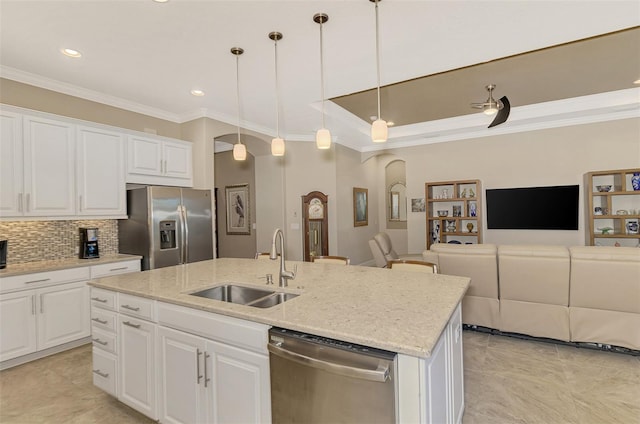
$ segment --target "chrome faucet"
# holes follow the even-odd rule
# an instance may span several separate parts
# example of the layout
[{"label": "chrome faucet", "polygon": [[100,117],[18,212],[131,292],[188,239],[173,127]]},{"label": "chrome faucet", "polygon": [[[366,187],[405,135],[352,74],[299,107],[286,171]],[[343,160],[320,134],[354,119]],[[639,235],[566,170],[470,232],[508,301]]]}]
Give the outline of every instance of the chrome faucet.
[{"label": "chrome faucet", "polygon": [[277,228],[274,233],[272,243],[270,254],[270,260],[276,260],[277,258],[276,242],[279,234],[280,244],[280,261],[279,284],[280,287],[287,287],[289,279],[295,279],[295,275],[297,270],[297,266],[294,266],[294,271],[287,271],[285,265],[285,247],[284,237],[283,233],[281,229]]}]

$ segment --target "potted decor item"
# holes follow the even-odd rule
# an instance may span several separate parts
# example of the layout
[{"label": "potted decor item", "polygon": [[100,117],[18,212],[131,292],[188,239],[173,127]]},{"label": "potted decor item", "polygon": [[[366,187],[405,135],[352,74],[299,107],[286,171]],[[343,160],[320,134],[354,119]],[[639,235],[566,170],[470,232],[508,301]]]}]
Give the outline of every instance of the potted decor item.
[{"label": "potted decor item", "polygon": [[634,191],[639,191],[640,189],[640,172],[634,172],[632,178],[631,176],[631,181],[632,187]]}]

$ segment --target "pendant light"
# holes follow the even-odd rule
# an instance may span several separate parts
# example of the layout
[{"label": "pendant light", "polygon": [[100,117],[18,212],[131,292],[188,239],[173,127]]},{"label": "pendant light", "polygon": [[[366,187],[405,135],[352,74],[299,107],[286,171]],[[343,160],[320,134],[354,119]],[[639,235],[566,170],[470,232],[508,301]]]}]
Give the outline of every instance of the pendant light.
[{"label": "pendant light", "polygon": [[388,130],[387,123],[381,117],[380,94],[380,75],[379,42],[379,33],[378,10],[378,4],[380,0],[369,0],[375,3],[375,16],[376,56],[377,78],[377,116],[375,121],[372,123],[371,134],[373,142],[378,143],[387,142]]},{"label": "pendant light", "polygon": [[243,54],[244,50],[239,47],[232,47],[230,51],[236,56],[236,86],[237,108],[237,142],[233,148],[233,156],[234,160],[238,161],[242,161],[246,159],[247,152],[246,147],[241,141],[240,136],[240,107],[239,84],[239,56]]},{"label": "pendant light", "polygon": [[283,38],[283,35],[279,32],[274,31],[268,34],[269,38],[274,41],[275,69],[275,78],[276,100],[276,138],[272,139],[271,146],[271,152],[273,156],[283,156],[285,152],[285,144],[284,140],[280,137],[279,128],[279,101],[278,78],[278,63],[277,46],[277,42]]},{"label": "pendant light", "polygon": [[321,86],[322,122],[322,128],[317,131],[316,136],[316,144],[318,149],[329,149],[331,146],[331,135],[329,130],[325,128],[325,122],[324,103],[325,99],[324,88],[324,74],[323,51],[323,24],[328,21],[328,15],[324,13],[318,13],[313,16],[314,22],[318,23],[320,27],[320,64]]}]

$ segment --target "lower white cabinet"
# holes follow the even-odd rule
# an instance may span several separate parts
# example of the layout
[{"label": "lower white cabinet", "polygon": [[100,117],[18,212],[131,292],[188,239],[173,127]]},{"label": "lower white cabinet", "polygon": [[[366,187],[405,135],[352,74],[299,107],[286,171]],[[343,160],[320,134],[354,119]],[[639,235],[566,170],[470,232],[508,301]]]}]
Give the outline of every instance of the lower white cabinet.
[{"label": "lower white cabinet", "polygon": [[120,314],[118,320],[119,370],[118,374],[119,388],[119,400],[153,419],[157,419],[156,398],[155,394],[156,386],[155,352],[156,324],[147,321]]},{"label": "lower white cabinet", "polygon": [[89,289],[84,282],[78,282],[51,286],[39,289],[21,291],[0,295],[0,361],[4,361],[80,339],[90,335]]},{"label": "lower white cabinet", "polygon": [[158,330],[159,369],[160,381],[159,420],[164,423],[261,423],[270,422],[270,406],[266,404],[270,402],[269,360],[267,356],[206,339],[190,334],[160,326]]}]

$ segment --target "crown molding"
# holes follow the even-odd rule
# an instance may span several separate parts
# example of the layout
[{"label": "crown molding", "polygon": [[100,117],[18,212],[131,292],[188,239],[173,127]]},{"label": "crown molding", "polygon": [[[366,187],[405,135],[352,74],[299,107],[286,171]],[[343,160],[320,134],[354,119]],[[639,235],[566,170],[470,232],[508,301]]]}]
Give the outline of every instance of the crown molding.
[{"label": "crown molding", "polygon": [[72,96],[141,114],[176,123],[181,123],[178,115],[159,109],[151,107],[106,94],[48,78],[16,69],[0,65],[0,77],[7,79]]}]

